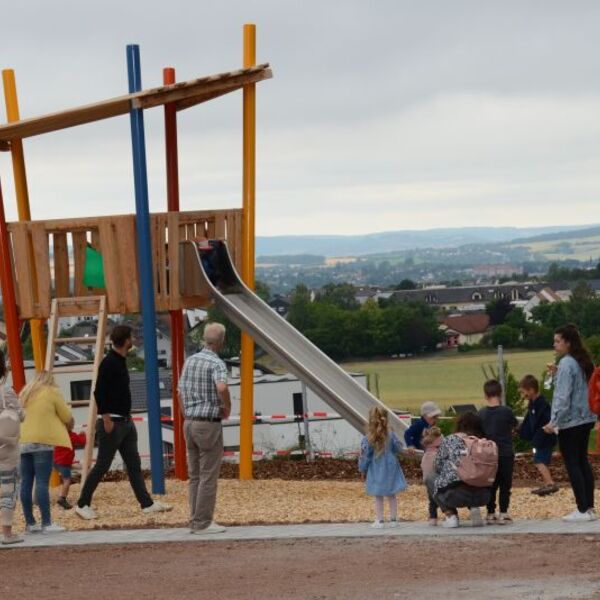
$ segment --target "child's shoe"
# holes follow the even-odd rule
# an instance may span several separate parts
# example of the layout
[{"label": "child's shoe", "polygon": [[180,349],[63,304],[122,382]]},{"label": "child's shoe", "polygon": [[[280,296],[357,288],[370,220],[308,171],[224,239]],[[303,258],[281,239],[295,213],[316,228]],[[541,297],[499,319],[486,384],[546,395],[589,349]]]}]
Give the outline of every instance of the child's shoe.
[{"label": "child's shoe", "polygon": [[384,524],[383,521],[376,520],[372,523],[371,527],[375,529],[382,529],[384,528]]},{"label": "child's shoe", "polygon": [[50,525],[44,526],[42,528],[42,532],[45,533],[61,533],[66,531],[66,528],[59,525],[55,523],[51,523]]},{"label": "child's shoe", "polygon": [[560,487],[556,484],[552,484],[545,487],[544,493],[539,495],[550,495],[555,493],[559,491]]},{"label": "child's shoe", "polygon": [[478,507],[469,508],[470,512],[470,516],[472,527],[482,527],[484,524],[481,514],[480,508]]},{"label": "child's shoe", "polygon": [[390,519],[388,526],[391,528],[395,528],[398,526],[398,522],[397,519]]},{"label": "child's shoe", "polygon": [[35,523],[31,525],[26,525],[25,531],[30,534],[42,532],[42,528],[41,524],[37,523]]},{"label": "child's shoe", "polygon": [[11,533],[11,534],[7,536],[3,536],[1,543],[1,544],[6,545],[10,545],[24,542],[24,538],[23,537],[13,533]]},{"label": "child's shoe", "polygon": [[502,525],[511,524],[514,522],[508,513],[500,513],[498,519],[498,524]]},{"label": "child's shoe", "polygon": [[450,515],[452,516],[447,516],[442,525],[443,528],[457,528],[459,527],[459,523],[458,516],[456,515]]},{"label": "child's shoe", "polygon": [[574,510],[573,512],[563,517],[562,516],[562,520],[566,522],[587,522],[593,520],[589,512],[590,511],[583,512],[579,512],[579,510]]},{"label": "child's shoe", "polygon": [[486,523],[489,525],[493,525],[498,523],[498,516],[494,513],[489,513],[488,511],[486,518]]},{"label": "child's shoe", "polygon": [[438,519],[436,518],[429,518],[428,520],[428,524],[431,526],[437,526],[438,524]]},{"label": "child's shoe", "polygon": [[70,504],[66,498],[62,496],[58,498],[57,503],[57,504],[63,508],[63,509],[68,510],[72,509],[72,505]]},{"label": "child's shoe", "polygon": [[593,521],[594,521],[598,520],[598,516],[594,508],[592,508],[587,511],[590,516],[590,520]]}]

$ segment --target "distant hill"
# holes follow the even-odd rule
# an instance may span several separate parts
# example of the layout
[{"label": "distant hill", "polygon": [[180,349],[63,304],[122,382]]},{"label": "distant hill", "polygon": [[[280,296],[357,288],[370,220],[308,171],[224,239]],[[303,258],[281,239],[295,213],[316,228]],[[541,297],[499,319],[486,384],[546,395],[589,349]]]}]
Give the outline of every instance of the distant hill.
[{"label": "distant hill", "polygon": [[564,239],[564,232],[573,232],[572,238],[580,231],[592,229],[589,224],[585,225],[522,228],[512,227],[483,227],[443,228],[424,230],[404,230],[358,235],[338,236],[332,235],[280,236],[258,236],[256,242],[256,251],[259,256],[309,254],[329,257],[352,256],[361,256],[369,254],[393,252],[424,248],[454,248],[470,244],[486,244],[520,242],[524,239],[530,241],[539,236],[556,235],[558,239]]}]

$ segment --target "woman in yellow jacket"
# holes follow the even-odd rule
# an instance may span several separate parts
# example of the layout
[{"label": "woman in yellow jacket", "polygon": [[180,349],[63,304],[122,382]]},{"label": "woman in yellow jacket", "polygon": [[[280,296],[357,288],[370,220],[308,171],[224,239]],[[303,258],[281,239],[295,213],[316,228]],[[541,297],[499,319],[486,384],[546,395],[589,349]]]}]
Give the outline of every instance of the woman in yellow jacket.
[{"label": "woman in yellow jacket", "polygon": [[[47,533],[65,531],[63,527],[52,523],[50,510],[49,481],[52,469],[54,446],[72,447],[67,428],[73,426],[72,414],[51,374],[47,372],[38,372],[35,377],[21,392],[20,400],[26,414],[21,429],[21,491],[20,496],[26,523],[26,531],[32,533],[41,531]],[[33,513],[33,490],[34,480],[37,500],[41,514],[41,524],[36,523]]]}]

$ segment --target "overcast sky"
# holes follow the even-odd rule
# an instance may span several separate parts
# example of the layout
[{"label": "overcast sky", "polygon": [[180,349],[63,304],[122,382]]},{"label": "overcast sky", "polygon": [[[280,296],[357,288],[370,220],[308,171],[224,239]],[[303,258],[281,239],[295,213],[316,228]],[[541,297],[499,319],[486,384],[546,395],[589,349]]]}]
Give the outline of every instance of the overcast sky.
[{"label": "overcast sky", "polygon": [[[271,62],[275,79],[258,84],[257,231],[259,235],[328,233],[343,234],[455,226],[553,225],[597,223],[600,188],[600,93],[599,60],[600,2],[538,0],[452,1],[322,0],[108,1],[27,0],[1,10],[0,67],[15,69],[22,117],[30,117],[123,94],[127,89],[125,44],[140,43],[144,88],[161,85],[163,66],[175,66],[180,81],[240,67],[242,56],[242,25],[253,21],[258,27],[258,62]],[[128,116],[25,140],[32,218],[65,217],[134,212],[134,200]],[[183,210],[237,207],[241,205],[241,91],[179,114],[181,204]],[[166,207],[162,109],[145,112],[151,211],[163,211]],[[0,171],[9,220],[16,217],[10,156],[0,153]]]}]

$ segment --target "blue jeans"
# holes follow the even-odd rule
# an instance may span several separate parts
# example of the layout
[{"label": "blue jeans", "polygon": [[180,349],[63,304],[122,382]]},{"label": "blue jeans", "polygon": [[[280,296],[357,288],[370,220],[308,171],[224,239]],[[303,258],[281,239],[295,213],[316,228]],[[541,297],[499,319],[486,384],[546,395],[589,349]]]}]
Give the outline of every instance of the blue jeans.
[{"label": "blue jeans", "polygon": [[48,526],[51,524],[49,484],[53,461],[53,450],[45,451],[27,452],[21,454],[21,487],[20,496],[24,515],[27,525],[34,525],[36,522],[33,513],[33,500],[32,496],[34,480],[37,499],[41,514],[42,526]]}]

